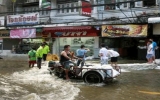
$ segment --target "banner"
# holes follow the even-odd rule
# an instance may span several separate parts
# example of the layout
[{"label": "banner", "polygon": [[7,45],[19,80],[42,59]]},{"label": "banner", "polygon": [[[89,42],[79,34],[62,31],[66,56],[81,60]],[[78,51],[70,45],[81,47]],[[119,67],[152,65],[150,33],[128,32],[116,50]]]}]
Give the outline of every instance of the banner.
[{"label": "banner", "polygon": [[34,25],[39,23],[39,13],[29,13],[27,14],[13,15],[8,15],[7,18],[7,26],[23,25]]},{"label": "banner", "polygon": [[4,17],[0,17],[0,26],[4,26],[4,24],[5,20],[4,22],[5,18]]},{"label": "banner", "polygon": [[102,37],[146,37],[147,35],[148,25],[103,25],[102,28]]},{"label": "banner", "polygon": [[80,8],[80,15],[85,16],[91,17],[92,7],[91,8],[91,3],[87,1],[79,1],[81,7],[82,5],[82,8]]},{"label": "banner", "polygon": [[35,38],[36,36],[36,29],[14,29],[16,30],[11,30],[10,33],[10,38]]},{"label": "banner", "polygon": [[47,0],[39,0],[39,8],[42,8],[51,9],[51,2]]}]

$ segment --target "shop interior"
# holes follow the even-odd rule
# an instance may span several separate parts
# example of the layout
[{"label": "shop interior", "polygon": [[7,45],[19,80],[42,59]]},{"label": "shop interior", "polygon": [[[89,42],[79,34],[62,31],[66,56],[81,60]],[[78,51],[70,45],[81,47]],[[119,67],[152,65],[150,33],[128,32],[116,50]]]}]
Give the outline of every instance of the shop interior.
[{"label": "shop interior", "polygon": [[93,37],[74,37],[70,38],[60,38],[60,51],[62,51],[64,47],[64,45],[71,45],[71,51],[73,51],[76,55],[76,51],[78,48],[79,50],[81,45],[85,45],[85,47],[90,49],[90,52],[87,52],[86,56],[93,56],[94,54],[94,46],[95,38]]}]

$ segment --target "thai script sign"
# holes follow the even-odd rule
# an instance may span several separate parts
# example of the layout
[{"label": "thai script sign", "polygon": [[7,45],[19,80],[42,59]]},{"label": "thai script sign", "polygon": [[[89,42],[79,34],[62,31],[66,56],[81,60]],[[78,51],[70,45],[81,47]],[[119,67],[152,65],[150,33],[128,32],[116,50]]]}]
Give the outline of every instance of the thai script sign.
[{"label": "thai script sign", "polygon": [[8,15],[7,18],[7,26],[23,25],[34,25],[39,23],[39,13],[30,13],[28,14],[14,15]]},{"label": "thai script sign", "polygon": [[4,17],[0,17],[0,26],[4,26],[4,24],[5,20],[4,22],[5,18]]},{"label": "thai script sign", "polygon": [[102,28],[102,37],[146,37],[147,35],[148,25],[103,25]]},{"label": "thai script sign", "polygon": [[[63,34],[59,37],[90,37],[98,36],[96,32],[88,31],[69,31],[71,32],[67,31],[69,32],[58,32]],[[53,34],[52,33],[52,37],[58,37],[57,35]],[[55,31],[55,33],[56,33],[56,32]]]},{"label": "thai script sign", "polygon": [[10,38],[35,38],[36,36],[36,29],[14,29],[16,30],[11,30],[10,33]]},{"label": "thai script sign", "polygon": [[92,8],[91,7],[91,3],[87,1],[78,1],[80,2],[80,6],[82,6],[82,8],[80,10],[80,15],[84,16],[91,17]]}]

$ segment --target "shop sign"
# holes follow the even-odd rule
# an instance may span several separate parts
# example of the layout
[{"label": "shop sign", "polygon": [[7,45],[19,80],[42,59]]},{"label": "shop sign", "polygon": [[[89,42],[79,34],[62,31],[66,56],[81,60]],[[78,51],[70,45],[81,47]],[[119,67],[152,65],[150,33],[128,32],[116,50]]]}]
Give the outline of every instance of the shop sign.
[{"label": "shop sign", "polygon": [[91,7],[91,3],[87,1],[79,1],[81,7],[82,5],[82,8],[80,8],[80,15],[85,16],[91,17],[92,8]]},{"label": "shop sign", "polygon": [[[59,37],[86,37],[98,36],[96,32],[82,31],[72,31],[74,32],[70,31],[72,32],[62,32],[62,36]],[[52,33],[52,37],[58,37],[57,35],[53,34]],[[56,32],[55,31],[55,33],[56,33]],[[60,32],[59,31],[59,33],[60,33]]]},{"label": "shop sign", "polygon": [[103,25],[102,28],[102,37],[146,37],[147,35],[148,25]]},{"label": "shop sign", "polygon": [[16,30],[11,30],[10,33],[10,38],[35,38],[36,36],[36,29],[14,29]]},{"label": "shop sign", "polygon": [[10,37],[9,30],[2,30],[4,31],[0,31],[0,38],[9,38]]},{"label": "shop sign", "polygon": [[4,22],[5,18],[4,17],[0,17],[0,26],[4,26],[4,24],[5,20]]},{"label": "shop sign", "polygon": [[39,13],[29,13],[31,14],[27,14],[13,15],[8,15],[7,18],[7,26],[23,25],[32,25],[40,23],[39,22]]}]

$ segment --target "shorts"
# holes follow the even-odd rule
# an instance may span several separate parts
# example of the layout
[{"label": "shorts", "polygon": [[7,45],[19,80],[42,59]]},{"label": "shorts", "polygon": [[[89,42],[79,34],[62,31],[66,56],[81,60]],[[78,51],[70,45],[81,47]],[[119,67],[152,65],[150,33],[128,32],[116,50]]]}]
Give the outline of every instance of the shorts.
[{"label": "shorts", "polygon": [[29,64],[35,64],[36,62],[36,60],[31,60],[33,61],[29,61]]},{"label": "shorts", "polygon": [[153,56],[153,54],[147,54],[146,57],[148,59],[152,58]]},{"label": "shorts", "polygon": [[118,61],[118,57],[111,57],[111,62],[117,62]]},{"label": "shorts", "polygon": [[70,63],[74,64],[75,67],[75,64],[74,63],[70,61],[65,61],[67,62],[61,62],[61,65],[64,66],[65,69],[70,69]]}]

